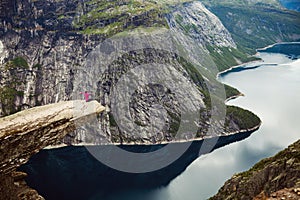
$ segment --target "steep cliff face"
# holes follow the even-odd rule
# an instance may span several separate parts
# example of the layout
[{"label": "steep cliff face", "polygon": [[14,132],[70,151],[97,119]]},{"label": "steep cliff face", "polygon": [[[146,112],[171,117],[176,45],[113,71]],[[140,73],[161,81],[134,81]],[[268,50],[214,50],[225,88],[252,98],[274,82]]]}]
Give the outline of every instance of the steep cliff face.
[{"label": "steep cliff face", "polygon": [[180,7],[173,12],[169,16],[169,27],[178,27],[184,31],[190,36],[196,40],[196,41],[205,45],[210,45],[220,47],[227,47],[236,48],[236,45],[227,29],[224,26],[217,16],[212,13],[200,2],[194,2],[187,4],[183,7]]},{"label": "steep cliff face", "polygon": [[187,4],[183,7],[179,7],[173,12],[167,16],[169,26],[171,29],[180,30],[190,37],[196,42],[202,44],[209,53],[212,59],[220,72],[238,64],[255,60],[256,58],[250,56],[245,53],[238,48],[236,43],[233,39],[231,33],[225,28],[223,24],[218,17],[206,8],[202,3],[198,2],[194,2]]},{"label": "steep cliff face", "polygon": [[[94,138],[87,139],[85,135],[88,127],[83,128],[65,138],[64,143],[77,143],[93,141],[98,141],[102,138],[106,138],[108,143],[114,142],[121,143],[129,142],[146,143],[153,143],[176,140],[175,134],[180,128],[180,119],[183,114],[181,104],[187,104],[187,110],[202,110],[195,122],[198,126],[197,137],[204,137],[211,123],[217,124],[216,129],[216,134],[224,135],[241,129],[238,119],[229,114],[225,121],[228,126],[224,130],[222,118],[210,123],[210,117],[216,108],[212,104],[213,99],[219,102],[223,101],[225,97],[223,86],[216,83],[215,78],[217,71],[216,65],[210,55],[215,51],[222,54],[223,50],[219,51],[220,47],[232,51],[238,51],[230,34],[214,14],[210,12],[199,2],[182,4],[178,1],[157,2],[147,1],[76,1],[41,1],[17,0],[11,5],[12,15],[1,17],[0,30],[0,117],[31,107],[68,100],[82,98],[78,93],[85,90],[91,90],[94,98],[107,107],[107,112],[100,116],[98,129],[100,133]],[[170,28],[170,32],[175,34],[179,48],[185,51],[191,61],[182,58],[179,52],[168,52],[163,49],[147,48],[133,50],[121,55],[108,65],[101,63],[86,70],[88,57],[93,52],[97,51],[97,47],[113,35],[122,32],[121,37],[125,37],[129,30],[138,28],[142,32],[132,33],[141,35],[151,32],[146,28],[155,27],[161,31],[154,32],[153,40],[158,37],[164,27]],[[125,130],[119,122],[118,115],[114,117],[111,94],[116,94],[115,98],[121,100],[124,96],[123,92],[113,93],[117,89],[117,84],[129,71],[136,78],[143,80],[136,83],[138,85],[131,98],[128,109],[122,113],[125,119],[131,119],[131,124]],[[176,81],[172,85],[178,85],[186,91],[176,96],[170,87],[159,84],[143,84],[147,79],[159,80],[170,76],[170,71]],[[151,72],[155,72],[152,77],[141,73],[135,67],[141,65],[153,64],[172,65],[168,70],[151,68]],[[160,130],[156,135],[146,135],[145,127],[152,121],[157,121],[164,118],[163,124],[152,123],[153,130]],[[259,124],[259,118],[245,111],[245,115],[249,116],[252,120],[248,128],[253,128]],[[132,136],[130,129],[138,127],[139,136]],[[210,97],[209,93],[216,90],[221,91],[219,96]],[[182,103],[178,101],[185,96],[189,96],[190,103],[186,101]],[[179,139],[190,139],[192,135],[184,134]],[[220,108],[215,115],[226,115]],[[105,47],[103,52],[111,53],[109,48]],[[99,74],[97,80],[88,78]],[[190,62],[198,62],[198,66]],[[215,48],[209,50],[208,46]],[[233,61],[237,58],[232,56]],[[158,114],[163,110],[162,115]]]},{"label": "steep cliff face", "polygon": [[273,157],[265,159],[261,161],[248,171],[235,175],[229,180],[228,180],[215,196],[210,199],[243,199],[247,200],[256,199],[285,199],[287,196],[287,199],[299,199],[300,195],[299,191],[300,183],[300,158],[299,160],[300,141],[298,141],[291,145],[286,149],[282,151]]}]

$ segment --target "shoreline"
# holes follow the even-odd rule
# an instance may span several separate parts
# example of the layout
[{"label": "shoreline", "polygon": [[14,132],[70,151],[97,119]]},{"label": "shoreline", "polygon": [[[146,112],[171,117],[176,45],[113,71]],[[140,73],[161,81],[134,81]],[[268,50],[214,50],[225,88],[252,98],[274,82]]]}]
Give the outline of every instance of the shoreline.
[{"label": "shoreline", "polygon": [[262,61],[264,60],[258,57],[258,55],[260,53],[266,53],[264,52],[260,52],[259,51],[268,49],[274,47],[275,45],[286,44],[300,44],[300,42],[277,42],[279,43],[275,43],[262,48],[259,48],[255,50],[256,52],[257,53],[251,56],[256,57],[259,59],[257,60],[251,61],[239,64],[231,67],[225,70],[221,71],[218,74],[217,72],[216,78],[218,79],[221,74],[231,71],[233,69],[247,65],[261,62]]},{"label": "shoreline", "polygon": [[216,79],[218,80],[221,74],[222,75],[224,73],[226,73],[236,68],[241,67],[247,65],[258,63],[262,62],[263,60],[255,55],[258,55],[259,52],[257,52],[257,53],[252,56],[259,58],[258,59],[258,60],[251,61],[236,65],[229,68],[218,73],[217,72]]},{"label": "shoreline", "polygon": [[213,136],[202,138],[197,138],[185,140],[167,141],[169,142],[166,141],[159,143],[114,143],[93,144],[89,143],[81,143],[74,145],[68,145],[64,144],[52,146],[49,146],[43,149],[44,150],[48,150],[57,149],[70,146],[77,147],[82,147],[87,146],[85,147],[96,146],[113,146],[111,145],[118,146],[135,146],[133,145],[140,146],[164,145],[173,144],[192,143],[192,142],[203,141],[214,138],[217,138],[231,136],[237,134],[256,131],[261,127],[262,123],[261,121],[259,124],[253,127],[246,129],[242,129],[240,130],[227,133],[224,134],[226,135]]},{"label": "shoreline", "polygon": [[[200,156],[204,155],[231,144],[248,138],[253,132],[248,131],[237,134],[229,135],[225,135],[215,139],[207,139],[207,141],[195,141],[191,143],[183,144],[179,143],[165,149],[163,145],[149,146],[144,145],[140,146],[125,145],[123,146],[92,146],[88,148],[83,146],[69,146],[64,148],[46,151],[43,151],[33,159],[31,164],[22,167],[20,170],[30,174],[27,180],[30,185],[39,191],[44,188],[52,188],[43,192],[46,197],[50,197],[46,194],[53,194],[53,191],[64,191],[65,184],[73,188],[77,188],[90,183],[97,186],[96,188],[92,189],[93,193],[98,192],[98,186],[105,189],[109,189],[115,186],[117,180],[121,190],[133,187],[137,189],[154,188],[167,186],[172,181],[181,174]],[[148,164],[143,160],[138,160],[127,164],[127,159],[115,157],[126,165],[113,167],[109,164],[114,153],[114,148],[119,148],[129,152],[140,153],[149,153],[161,149],[160,153],[158,152],[145,158],[151,163],[153,163],[156,169],[155,163],[174,157],[176,159],[165,166],[157,166],[157,170],[151,170],[151,164],[149,170],[144,170],[145,167],[148,168]],[[70,177],[71,174],[78,174],[82,175],[75,182]],[[66,159],[63,163],[68,167],[61,169],[60,163],[57,159]],[[97,159],[97,154],[90,155],[91,151],[95,153],[99,152],[105,160]],[[183,150],[185,151],[179,154],[173,149]],[[56,183],[54,190],[52,183]],[[123,173],[128,171],[136,173]],[[32,174],[32,169],[37,174]],[[40,175],[45,179],[39,179]],[[50,174],[57,174],[57,177]],[[87,166],[89,170],[84,170]]]},{"label": "shoreline", "polygon": [[274,47],[275,45],[288,44],[300,44],[300,42],[277,42],[279,43],[275,43],[271,45],[269,45],[265,47],[256,49],[257,52],[261,50],[266,50],[266,49]]},{"label": "shoreline", "polygon": [[[231,67],[225,70],[221,71],[216,75],[216,79],[220,82],[218,79],[219,79],[221,75],[229,72],[234,69],[248,65],[256,64],[267,65],[278,65],[274,63],[274,64],[271,63],[265,64],[263,59],[260,57],[259,56],[260,53],[266,53],[264,52],[259,52],[259,51],[268,49],[274,47],[275,45],[282,44],[300,44],[300,42],[278,42],[280,43],[275,43],[262,48],[255,49],[257,53],[251,56],[258,58],[258,60],[251,61],[239,64]],[[231,100],[237,99],[237,98],[245,96],[246,95],[240,92],[240,94],[232,96],[224,100],[225,104],[229,102]]]},{"label": "shoreline", "polygon": [[245,94],[241,93],[240,94],[231,96],[232,97],[227,98],[224,102],[225,104],[232,100],[236,99],[240,97],[245,97]]}]

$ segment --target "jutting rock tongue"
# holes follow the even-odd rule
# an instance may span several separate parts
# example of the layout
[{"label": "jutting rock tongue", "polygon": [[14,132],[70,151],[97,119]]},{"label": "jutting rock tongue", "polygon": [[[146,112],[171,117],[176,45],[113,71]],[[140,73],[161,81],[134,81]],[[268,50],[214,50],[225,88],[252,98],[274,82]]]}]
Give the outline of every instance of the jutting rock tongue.
[{"label": "jutting rock tongue", "polygon": [[105,110],[106,109],[96,101],[89,102],[81,101],[69,101],[67,102],[62,102],[34,108],[17,113],[0,119],[0,172],[6,174],[11,172],[21,165],[27,162],[31,156],[47,146],[56,144],[60,140],[68,133],[74,131],[76,126],[73,124],[79,121],[84,122],[84,120],[88,120],[90,115],[95,115]]}]

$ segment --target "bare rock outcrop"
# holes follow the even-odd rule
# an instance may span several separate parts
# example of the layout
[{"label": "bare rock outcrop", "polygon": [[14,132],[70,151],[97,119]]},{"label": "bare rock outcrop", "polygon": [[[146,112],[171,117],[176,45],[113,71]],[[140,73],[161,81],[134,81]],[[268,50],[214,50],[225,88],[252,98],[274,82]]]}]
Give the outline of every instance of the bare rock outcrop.
[{"label": "bare rock outcrop", "polygon": [[0,191],[1,195],[0,199],[44,199],[35,191],[27,186],[24,180],[26,174],[20,172],[16,172],[17,167],[27,162],[31,156],[47,146],[55,144],[61,140],[65,135],[75,130],[77,126],[84,122],[87,123],[90,117],[98,114],[106,109],[96,101],[87,102],[78,100],[76,101],[72,101],[62,102],[34,108],[19,112],[15,114],[0,119],[0,183],[1,187]]},{"label": "bare rock outcrop", "polygon": [[[291,145],[286,149],[282,151],[273,157],[269,158],[263,160],[258,163],[248,171],[235,175],[229,180],[228,180],[215,196],[210,199],[212,200],[217,200],[222,199],[226,200],[241,199],[245,200],[260,199],[294,199],[293,197],[299,199],[300,192],[297,190],[300,186],[300,139],[297,142]],[[290,196],[290,198],[286,197]]]},{"label": "bare rock outcrop", "polygon": [[77,122],[87,117],[101,112],[106,109],[96,101],[87,102],[83,101],[69,101],[67,102],[62,102],[34,108],[23,111],[0,119],[0,173],[8,173],[12,171],[17,167],[26,162],[31,156],[47,146],[52,145],[56,143],[63,138],[66,134],[75,130]]}]

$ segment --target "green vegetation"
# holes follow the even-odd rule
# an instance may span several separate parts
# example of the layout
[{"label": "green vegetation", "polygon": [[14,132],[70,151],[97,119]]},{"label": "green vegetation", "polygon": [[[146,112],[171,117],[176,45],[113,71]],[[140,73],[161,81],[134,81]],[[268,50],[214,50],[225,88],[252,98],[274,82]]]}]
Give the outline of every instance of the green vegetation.
[{"label": "green vegetation", "polygon": [[25,78],[24,71],[25,71],[30,68],[26,60],[22,57],[17,57],[7,62],[4,66],[4,71],[8,71],[3,73],[9,73],[9,77],[4,84],[0,86],[0,102],[3,113],[3,115],[8,115],[12,114],[21,110],[21,105],[16,105],[16,101],[23,98],[24,94],[24,93],[21,89],[24,84],[26,80],[23,78]]},{"label": "green vegetation", "polygon": [[192,23],[184,24],[183,22],[183,18],[182,16],[177,14],[175,17],[175,20],[178,25],[187,33],[191,32],[191,30],[196,30],[198,29],[196,25]]},{"label": "green vegetation", "polygon": [[[86,2],[85,3],[85,7],[88,7],[88,11],[73,21],[73,26],[83,34],[101,34],[109,36],[119,33],[126,30],[131,30],[137,27],[167,27],[167,24],[162,14],[168,11],[169,6],[178,3],[184,2],[187,0],[168,0],[164,1],[140,0],[124,0],[120,1],[116,0],[104,1],[91,0]],[[85,10],[81,8],[77,8],[80,10]]]},{"label": "green vegetation", "polygon": [[[188,73],[194,83],[198,86],[200,91],[204,96],[204,101],[206,108],[205,112],[209,115],[209,111],[211,110],[211,102],[213,97],[214,102],[218,102],[222,105],[224,103],[222,99],[209,93],[209,91],[201,74],[192,64],[180,57],[179,56],[178,61],[184,68]],[[260,119],[254,114],[249,111],[237,107],[231,106],[227,106],[227,117],[225,126],[229,126],[229,121],[232,120],[242,129],[247,129],[256,126],[260,123]],[[224,85],[225,90],[227,99],[234,96],[241,95],[240,91],[228,85]],[[237,50],[232,50],[232,52],[237,52],[234,54],[230,54],[242,59],[246,59],[246,54],[241,53]],[[173,127],[172,132],[177,131],[179,124],[176,123],[171,125],[175,127]],[[222,49],[225,53],[228,48]],[[199,135],[202,133],[198,133],[198,137]],[[180,123],[180,120],[177,122]],[[245,56],[244,58],[241,56]],[[219,57],[215,57],[216,59]]]},{"label": "green vegetation", "polygon": [[261,3],[263,1],[255,1],[257,2],[247,1],[253,3],[245,3],[244,1],[240,1],[240,3],[234,4],[229,1],[225,2],[226,1],[213,1],[205,0],[204,3],[208,6],[211,11],[219,17],[224,25],[229,31],[237,44],[239,49],[245,53],[254,54],[257,48],[261,48],[280,41],[300,41],[300,13],[284,9],[279,5],[270,0],[269,3],[271,4]]},{"label": "green vegetation", "polygon": [[32,67],[37,69],[40,70],[42,69],[42,65],[38,63],[39,64],[36,64]]},{"label": "green vegetation", "polygon": [[243,6],[249,6],[253,5],[262,4],[274,7],[281,7],[279,2],[277,1],[279,0],[201,0],[204,2],[208,5],[223,5],[234,6],[238,5]]},{"label": "green vegetation", "polygon": [[6,62],[5,68],[6,70],[13,69],[23,68],[24,69],[28,69],[29,67],[27,62],[24,58],[20,57],[17,57],[15,58],[7,63]]},{"label": "green vegetation", "polygon": [[109,118],[110,126],[115,127],[119,126],[117,124],[117,123],[114,118],[112,113],[109,113]]},{"label": "green vegetation", "polygon": [[260,120],[256,115],[249,111],[242,109],[238,107],[232,106],[227,106],[226,115],[228,117],[225,122],[225,127],[228,127],[230,122],[229,120],[233,120],[239,127],[241,129],[247,129],[252,128],[260,124]]},{"label": "green vegetation", "polygon": [[173,136],[175,137],[180,127],[181,120],[181,116],[179,114],[171,112],[172,111],[168,111],[168,115],[169,115],[171,119],[171,123],[170,126],[169,131],[172,135]]},{"label": "green vegetation", "polygon": [[21,97],[25,94],[21,91],[17,91],[16,89],[6,86],[4,87],[0,87],[0,101],[2,105],[2,110],[3,108],[4,115],[8,115],[16,112],[20,110],[19,108],[16,108],[15,103],[16,98],[21,96]]},{"label": "green vegetation", "polygon": [[[73,21],[73,26],[81,33],[89,35],[99,34],[108,37],[121,32],[138,28],[142,29],[148,27],[167,27],[167,24],[163,16],[164,13],[169,11],[169,6],[183,1],[154,1],[148,0],[144,1],[138,0],[126,0],[118,1],[116,0],[104,1],[91,0],[86,3],[86,9],[81,16],[80,16]],[[209,46],[208,44],[207,48],[213,60],[221,72],[235,65],[255,60],[258,58],[249,56],[249,49],[242,43],[236,39],[236,35],[234,33],[233,35],[238,44],[238,49],[232,48]],[[217,98],[217,102],[224,103],[223,101],[217,97],[210,95],[204,80],[201,74],[195,66],[181,58],[176,59],[187,72],[192,80],[198,87],[198,88],[204,95],[204,101],[207,107],[207,114],[211,108],[211,98]],[[259,118],[252,113],[236,107],[228,107],[227,114],[229,120],[234,120],[235,123],[239,125],[241,129],[246,129],[258,125],[260,122]],[[168,113],[171,117],[170,131],[172,134],[177,132],[180,124],[180,118],[172,113]],[[226,96],[228,98],[241,94],[239,91],[229,86],[225,86]],[[186,32],[190,32],[191,30],[196,28],[195,25],[185,25],[182,27]],[[118,127],[113,117],[110,114],[109,118],[111,126]],[[177,15],[175,19],[179,25],[183,22],[182,16]],[[142,125],[140,122],[136,121],[136,125]],[[132,60],[132,58],[128,58],[128,60]]]},{"label": "green vegetation", "polygon": [[192,80],[197,86],[201,88],[201,90],[207,90],[207,85],[206,87],[205,82],[199,70],[198,70],[189,62],[183,58],[181,57],[177,58],[177,60],[180,64],[187,72]]},{"label": "green vegetation", "polygon": [[207,48],[210,53],[210,55],[218,68],[219,71],[223,71],[231,67],[235,66],[239,64],[248,62],[253,61],[258,59],[255,57],[249,56],[248,54],[244,53],[239,50],[234,48],[222,47],[215,47],[208,45],[207,44]]},{"label": "green vegetation", "polygon": [[289,43],[287,44],[283,43],[281,44],[277,44],[272,46],[272,47],[265,49],[258,50],[259,52],[276,53],[284,54],[295,57],[300,57],[300,43]]},{"label": "green vegetation", "polygon": [[226,99],[228,99],[232,97],[234,97],[242,94],[241,93],[241,92],[237,90],[237,89],[227,85],[224,85],[226,94]]},{"label": "green vegetation", "polygon": [[251,177],[253,174],[254,173],[262,170],[269,165],[272,164],[274,165],[275,161],[277,163],[282,163],[294,158],[296,158],[295,163],[299,163],[300,159],[300,151],[296,151],[300,149],[300,143],[299,141],[293,144],[294,145],[289,146],[289,148],[282,151],[277,154],[273,157],[264,159],[260,161],[256,164],[249,170],[238,174],[235,176],[240,176],[247,179]]}]

